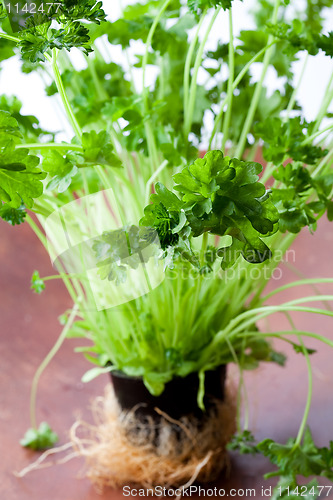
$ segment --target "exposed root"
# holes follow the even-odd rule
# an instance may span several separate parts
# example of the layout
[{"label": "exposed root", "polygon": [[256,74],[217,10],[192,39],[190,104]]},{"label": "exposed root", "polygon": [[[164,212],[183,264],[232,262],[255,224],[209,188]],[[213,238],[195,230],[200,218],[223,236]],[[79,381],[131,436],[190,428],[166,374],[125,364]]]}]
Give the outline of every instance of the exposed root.
[{"label": "exposed root", "polygon": [[55,461],[48,462],[44,462],[49,456],[58,454],[68,450],[68,449],[73,448],[73,444],[70,442],[61,446],[47,450],[43,454],[39,456],[37,460],[28,466],[23,469],[19,472],[14,471],[13,474],[17,477],[22,478],[33,470],[37,470],[55,465],[59,465],[65,463],[74,458],[80,456],[80,452],[76,451],[67,455],[61,459]]},{"label": "exposed root", "polygon": [[116,488],[129,484],[136,484],[148,488],[158,485],[187,487],[195,481],[206,482],[214,480],[229,463],[225,447],[235,430],[235,399],[228,394],[224,403],[217,401],[214,407],[201,420],[190,416],[183,417],[178,421],[171,418],[160,410],[156,409],[161,418],[158,422],[150,416],[144,423],[136,414],[136,408],[128,412],[121,412],[111,387],[107,387],[104,398],[95,399],[92,410],[95,426],[78,420],[71,429],[71,440],[78,455],[86,457],[87,475],[99,490],[109,487]]},{"label": "exposed root", "polygon": [[[161,419],[157,421],[150,416],[143,422],[136,414],[137,407],[128,412],[122,412],[114,395],[112,387],[107,386],[104,397],[96,398],[92,405],[93,425],[79,420],[72,426],[70,433],[71,442],[44,452],[37,460],[14,475],[21,478],[34,470],[65,463],[76,457],[86,457],[86,474],[99,490],[109,487],[116,488],[129,484],[140,485],[147,488],[158,486],[176,486],[186,489],[196,481],[205,482],[214,480],[224,468],[230,467],[225,447],[235,430],[235,400],[228,390],[224,403],[218,401],[202,420],[189,415],[177,421],[156,407],[155,410]],[[61,459],[45,462],[47,458],[73,449]]]}]

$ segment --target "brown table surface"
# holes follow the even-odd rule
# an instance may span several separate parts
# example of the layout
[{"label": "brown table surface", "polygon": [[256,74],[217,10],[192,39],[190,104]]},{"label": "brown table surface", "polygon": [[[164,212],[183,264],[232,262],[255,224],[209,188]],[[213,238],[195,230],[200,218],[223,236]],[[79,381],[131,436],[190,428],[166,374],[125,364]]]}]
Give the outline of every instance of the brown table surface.
[{"label": "brown table surface", "polygon": [[[62,283],[56,280],[48,282],[46,290],[39,296],[29,289],[32,272],[37,268],[42,276],[54,273],[47,254],[27,224],[14,228],[1,220],[0,225],[0,351],[1,355],[0,368],[0,500],[98,500],[123,498],[122,492],[109,490],[100,495],[82,475],[83,462],[79,459],[33,472],[23,478],[14,477],[13,471],[21,470],[39,456],[21,447],[18,442],[29,426],[29,393],[34,372],[59,335],[61,328],[57,319],[71,303]],[[284,443],[289,436],[295,436],[304,410],[307,388],[307,375],[304,357],[288,350],[288,361],[285,368],[267,365],[247,374],[246,378],[250,401],[250,426],[258,440],[269,437]],[[93,398],[102,394],[109,376],[102,376],[87,384],[81,384],[80,379],[89,366],[82,355],[73,352],[77,340],[67,340],[40,379],[38,397],[38,421],[47,420],[60,436],[60,445],[68,442],[68,432],[78,414],[91,421],[89,406]],[[314,396],[309,421],[317,445],[324,446],[333,438],[333,399],[332,388],[333,372],[332,353],[328,346],[320,346],[320,352],[312,357],[314,372]],[[306,277],[332,277],[332,258],[333,236],[332,226],[324,219],[320,224],[315,237],[304,229],[293,247],[296,256],[295,265]],[[256,488],[256,498],[262,498],[261,487],[274,483],[262,479],[262,474],[272,469],[266,458],[233,455],[231,472],[229,478],[222,477],[215,485],[229,492],[231,488]],[[333,338],[331,318],[299,313],[295,315],[297,327]],[[291,289],[279,297],[281,301],[305,294],[314,294],[309,287]],[[271,285],[276,286],[299,278],[284,264],[282,278]],[[276,330],[289,327],[282,315],[276,315],[270,325]],[[316,342],[309,340],[307,346],[317,348]],[[329,290],[328,285],[320,290]]]}]

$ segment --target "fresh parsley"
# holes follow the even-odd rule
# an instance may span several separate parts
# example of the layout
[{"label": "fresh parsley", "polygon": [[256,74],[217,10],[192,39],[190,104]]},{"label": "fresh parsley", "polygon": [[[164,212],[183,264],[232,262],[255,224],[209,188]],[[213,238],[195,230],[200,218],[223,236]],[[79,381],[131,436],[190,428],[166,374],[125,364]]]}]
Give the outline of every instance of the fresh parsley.
[{"label": "fresh parsley", "polygon": [[27,430],[25,434],[23,439],[21,439],[20,444],[25,447],[34,450],[43,450],[52,447],[58,441],[58,437],[56,433],[51,430],[50,426],[46,422],[42,422],[38,429],[31,428]]}]

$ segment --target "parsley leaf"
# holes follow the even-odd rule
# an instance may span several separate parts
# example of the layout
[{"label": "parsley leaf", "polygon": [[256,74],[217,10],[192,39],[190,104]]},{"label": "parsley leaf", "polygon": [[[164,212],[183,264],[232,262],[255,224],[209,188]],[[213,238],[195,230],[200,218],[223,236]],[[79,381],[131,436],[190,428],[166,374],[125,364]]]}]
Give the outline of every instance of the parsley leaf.
[{"label": "parsley leaf", "polygon": [[114,151],[114,148],[111,142],[110,135],[106,131],[102,131],[98,133],[92,131],[83,133],[82,138],[82,145],[84,152],[84,158],[85,162],[92,164],[98,164],[107,165],[115,167],[120,167],[121,163],[118,157]]},{"label": "parsley leaf", "polygon": [[127,280],[127,268],[137,269],[141,263],[148,262],[150,258],[160,253],[160,247],[156,243],[156,232],[148,228],[133,225],[125,226],[116,230],[106,232],[94,241],[92,246],[97,261],[98,273],[102,280],[107,279],[110,281],[115,281],[116,285],[122,284]]},{"label": "parsley leaf", "polygon": [[44,171],[48,172],[52,176],[56,175],[63,176],[67,174],[73,167],[73,163],[65,156],[62,155],[59,151],[55,150],[49,150],[44,156],[42,163],[42,167]]},{"label": "parsley leaf", "polygon": [[27,430],[23,439],[21,439],[20,444],[25,447],[29,448],[33,450],[42,450],[51,447],[58,441],[58,437],[56,433],[51,430],[50,426],[46,422],[42,422],[38,429],[31,428]]},{"label": "parsley leaf", "polygon": [[38,271],[36,269],[33,273],[31,280],[31,289],[35,291],[38,295],[39,294],[45,289],[45,285],[44,281],[40,276]]},{"label": "parsley leaf", "polygon": [[103,4],[102,1],[90,0],[80,0],[80,2],[75,1],[71,0],[62,0],[62,4],[57,11],[58,13],[58,17],[64,17],[69,20],[84,20],[99,24],[103,21],[105,21],[106,15],[102,7]]},{"label": "parsley leaf", "polygon": [[274,162],[276,164],[282,163],[285,159],[290,158],[308,164],[314,164],[319,159],[326,155],[327,151],[319,147],[308,144],[302,144],[307,137],[307,133],[311,133],[313,127],[313,123],[309,123],[300,117],[291,118],[287,122],[283,122],[280,118],[274,117],[268,119],[261,123],[256,124],[255,129],[256,135],[265,141],[263,152],[265,160]]},{"label": "parsley leaf", "polygon": [[177,244],[180,235],[186,239],[189,234],[195,237],[199,236],[206,232],[221,236],[230,235],[233,242],[231,246],[219,250],[218,256],[223,258],[221,267],[225,269],[233,264],[240,254],[247,260],[253,263],[262,262],[271,256],[270,250],[260,237],[272,235],[277,231],[279,215],[277,210],[270,199],[263,184],[258,182],[258,175],[263,168],[260,164],[253,162],[245,162],[235,159],[224,157],[221,151],[209,151],[203,159],[198,159],[191,165],[186,167],[179,173],[174,175],[175,189],[181,193],[181,200],[160,183],[156,184],[156,193],[151,196],[152,204],[145,208],[145,217],[141,219],[140,224],[155,228],[161,239],[162,248]]},{"label": "parsley leaf", "polygon": [[140,220],[140,224],[147,227],[151,226],[156,230],[159,237],[162,249],[175,245],[179,239],[179,235],[174,232],[177,227],[179,230],[179,225],[181,218],[183,204],[175,194],[170,191],[161,183],[156,183],[155,188],[156,193],[151,195],[152,204],[147,206],[144,210],[144,217]]},{"label": "parsley leaf", "polygon": [[26,218],[26,213],[24,205],[22,205],[18,208],[14,208],[10,206],[7,204],[4,204],[0,205],[0,217],[7,222],[12,225],[18,225],[24,222],[25,216]]},{"label": "parsley leaf", "polygon": [[[298,490],[299,486],[297,480],[298,476],[307,477],[312,476],[325,477],[333,481],[333,441],[331,441],[329,447],[317,448],[314,442],[309,428],[307,428],[304,434],[303,443],[297,444],[294,438],[289,439],[285,445],[280,444],[271,439],[265,439],[257,444],[252,433],[248,430],[235,434],[230,442],[227,446],[229,450],[237,451],[242,454],[251,454],[260,453],[267,457],[271,462],[277,466],[276,471],[265,474],[265,478],[278,476],[279,480],[273,493],[272,499],[276,500],[279,498],[297,498],[300,494]],[[303,495],[307,498],[317,498],[318,494],[317,491],[318,483],[316,479],[312,479],[307,485],[302,484],[306,489],[307,495]]]},{"label": "parsley leaf", "polygon": [[244,431],[240,433],[236,433],[228,444],[227,449],[231,451],[237,451],[241,454],[254,454],[259,453],[255,444],[255,439],[252,433],[248,430],[244,430]]},{"label": "parsley leaf", "polygon": [[39,197],[43,191],[43,185],[41,181],[45,178],[45,173],[41,172],[37,167],[39,164],[39,158],[30,154],[27,148],[15,149],[15,145],[21,136],[17,122],[8,112],[0,111],[0,129],[1,133],[0,142],[0,201],[4,201],[14,208],[19,208],[23,202],[27,207],[31,208],[33,204],[33,198]]},{"label": "parsley leaf", "polygon": [[[332,200],[333,178],[333,174],[328,174],[317,177],[312,177],[309,171],[305,168],[301,166],[294,166],[289,163],[286,167],[280,166],[273,174],[274,178],[282,183],[285,187],[281,186],[272,188],[272,200],[279,211],[280,215],[280,232],[287,232],[298,233],[305,226],[315,224],[319,217],[327,211],[329,219]],[[311,191],[313,194],[311,201],[308,201]]]},{"label": "parsley leaf", "polygon": [[82,151],[69,151],[65,156],[61,150],[52,149],[45,153],[42,163],[42,169],[53,177],[47,185],[47,190],[52,190],[56,188],[59,193],[65,192],[72,183],[72,181],[78,172],[79,168],[89,167],[98,164],[116,167],[120,167],[121,163],[115,152],[108,133],[104,131],[97,133],[93,131],[82,133]]},{"label": "parsley leaf", "polygon": [[78,169],[75,165],[69,164],[69,165],[62,175],[57,175],[48,183],[47,188],[48,190],[52,190],[56,188],[57,188],[58,193],[62,193],[66,191],[71,184],[72,182],[72,178],[77,174],[78,170]]},{"label": "parsley leaf", "polygon": [[190,11],[196,14],[207,8],[217,7],[221,7],[225,10],[230,9],[232,5],[232,0],[187,0],[188,8],[189,6]]},{"label": "parsley leaf", "polygon": [[[105,13],[102,7],[102,2],[93,0],[85,0],[78,2],[73,2],[73,0],[63,0],[60,6],[54,6],[48,15],[40,15],[32,16],[27,19],[25,29],[18,33],[20,40],[19,46],[21,50],[22,59],[31,63],[35,63],[39,61],[45,61],[45,52],[54,48],[70,50],[74,47],[80,48],[87,54],[92,51],[88,27],[80,21],[87,21],[98,24],[105,20]],[[59,24],[58,28],[51,28],[52,19]]]},{"label": "parsley leaf", "polygon": [[291,24],[281,22],[274,25],[270,24],[267,25],[269,32],[273,34],[276,37],[288,42],[284,51],[287,55],[295,55],[298,51],[306,50],[311,55],[316,55],[321,50],[328,56],[333,57],[333,47],[332,49],[333,32],[328,33],[328,35],[321,34],[320,31],[316,32],[312,27],[307,26],[307,22],[299,19],[294,19]]},{"label": "parsley leaf", "polygon": [[58,29],[50,28],[52,21],[48,21],[41,24],[35,24],[32,20],[26,29],[19,32],[20,41],[19,46],[21,48],[22,60],[34,63],[41,61],[45,61],[45,52],[54,48],[56,48],[60,50],[64,48],[69,51],[74,47],[81,48],[87,54],[92,51],[90,45],[89,30],[78,21],[69,22],[62,28]]},{"label": "parsley leaf", "polygon": [[[263,168],[260,164],[253,162],[243,162],[237,159],[224,158],[221,151],[211,151],[202,159],[196,160],[192,166],[185,167],[182,172],[174,176],[174,180],[179,183],[174,188],[181,192],[186,206],[187,216],[194,237],[207,231],[220,236],[228,234],[232,237],[237,253],[240,252],[246,260],[253,262],[261,262],[270,257],[270,251],[259,235],[270,235],[277,231],[278,213],[270,200],[263,184],[258,182],[258,175]],[[221,263],[223,268],[232,264],[237,254],[227,261]]]},{"label": "parsley leaf", "polygon": [[269,473],[264,477],[281,476],[285,476],[297,485],[296,478],[299,475],[306,477],[313,476],[324,476],[333,481],[333,441],[330,442],[330,448],[316,448],[309,428],[307,428],[304,435],[303,443],[298,445],[295,439],[290,438],[285,445],[277,443],[270,439],[265,439],[256,446],[259,452],[270,459],[270,461],[278,466],[279,470],[275,472]]}]

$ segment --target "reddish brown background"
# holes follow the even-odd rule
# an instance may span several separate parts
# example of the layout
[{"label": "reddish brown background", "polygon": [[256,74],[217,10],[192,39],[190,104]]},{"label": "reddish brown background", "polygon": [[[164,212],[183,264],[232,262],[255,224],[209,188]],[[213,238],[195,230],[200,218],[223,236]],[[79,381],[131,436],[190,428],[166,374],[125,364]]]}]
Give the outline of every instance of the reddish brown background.
[{"label": "reddish brown background", "polygon": [[[54,281],[48,282],[46,290],[39,296],[29,290],[32,272],[37,268],[42,276],[54,274],[47,254],[27,224],[13,228],[1,220],[0,225],[0,400],[0,500],[98,500],[123,498],[122,493],[108,490],[102,496],[96,492],[87,479],[79,478],[83,463],[78,458],[68,463],[33,472],[21,479],[15,477],[12,471],[19,471],[39,456],[20,447],[19,440],[29,426],[29,392],[34,372],[59,335],[61,328],[57,318],[71,303],[61,282]],[[275,366],[263,366],[246,376],[250,399],[250,425],[259,440],[268,436],[283,443],[287,438],[296,434],[303,412],[307,388],[307,377],[304,357],[286,349],[289,354],[286,369]],[[86,385],[79,381],[89,366],[82,356],[73,352],[76,341],[68,339],[41,378],[38,395],[38,421],[47,420],[60,436],[60,445],[68,442],[68,430],[79,414],[90,420],[89,404],[94,397],[101,395],[109,378],[105,375]],[[326,445],[333,436],[333,409],[332,386],[333,374],[332,353],[328,346],[321,346],[320,352],[312,357],[314,369],[314,397],[309,422],[312,428],[316,443],[320,446]],[[304,230],[294,246],[297,268],[308,277],[332,277],[332,250],[333,236],[332,225],[323,219],[315,236]],[[256,498],[261,498],[261,486],[273,484],[262,479],[262,474],[272,469],[264,458],[232,456],[232,468],[230,478],[221,478],[217,485],[226,489],[235,488],[257,488]],[[296,314],[297,327],[316,332],[333,338],[331,319],[307,314]],[[305,287],[290,290],[282,296],[280,300],[313,293],[311,289]],[[282,279],[271,284],[276,287],[298,277],[284,265]],[[274,330],[289,327],[281,315],[276,315],[270,323]],[[310,340],[307,345],[315,348],[320,346]],[[320,287],[326,292],[333,287]]]}]

